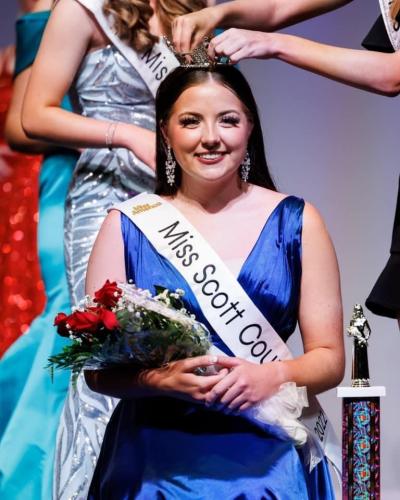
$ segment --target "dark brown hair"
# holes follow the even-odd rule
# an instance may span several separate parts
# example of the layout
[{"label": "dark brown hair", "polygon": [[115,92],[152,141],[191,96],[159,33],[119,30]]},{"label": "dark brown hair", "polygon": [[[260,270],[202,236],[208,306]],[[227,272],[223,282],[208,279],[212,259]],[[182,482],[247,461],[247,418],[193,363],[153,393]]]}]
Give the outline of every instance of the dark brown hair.
[{"label": "dark brown hair", "polygon": [[251,163],[251,167],[248,182],[272,190],[276,190],[274,183],[269,172],[265,156],[262,131],[257,107],[249,85],[240,71],[233,66],[223,65],[210,68],[185,68],[179,67],[169,74],[159,87],[156,98],[156,175],[157,173],[156,194],[171,195],[176,194],[181,182],[181,169],[177,163],[175,170],[175,182],[173,186],[168,185],[165,169],[166,153],[166,145],[161,130],[162,124],[167,122],[173,106],[179,97],[187,88],[201,84],[211,79],[224,86],[236,95],[244,105],[253,124],[253,128],[248,141],[248,151]]}]

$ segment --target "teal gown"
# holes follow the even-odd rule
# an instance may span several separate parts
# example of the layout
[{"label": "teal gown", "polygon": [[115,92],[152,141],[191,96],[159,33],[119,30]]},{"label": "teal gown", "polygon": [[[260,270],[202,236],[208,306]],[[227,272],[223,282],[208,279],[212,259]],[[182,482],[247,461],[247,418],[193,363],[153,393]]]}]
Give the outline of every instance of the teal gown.
[{"label": "teal gown", "polygon": [[[20,337],[8,350],[0,362],[0,499],[5,500],[51,500],[55,442],[60,413],[66,396],[70,372],[57,372],[52,383],[49,371],[45,369],[48,357],[60,351],[66,340],[56,335],[53,325],[55,315],[61,311],[69,311],[70,305],[64,262],[63,240],[64,204],[73,169],[78,158],[78,153],[65,150],[59,150],[44,157],[40,175],[38,245],[41,270],[47,299],[45,310],[31,325],[27,333]],[[46,11],[28,14],[17,21],[17,47],[16,76],[31,65],[36,55],[44,29],[50,13]],[[68,99],[63,100],[63,108],[70,109]]]}]

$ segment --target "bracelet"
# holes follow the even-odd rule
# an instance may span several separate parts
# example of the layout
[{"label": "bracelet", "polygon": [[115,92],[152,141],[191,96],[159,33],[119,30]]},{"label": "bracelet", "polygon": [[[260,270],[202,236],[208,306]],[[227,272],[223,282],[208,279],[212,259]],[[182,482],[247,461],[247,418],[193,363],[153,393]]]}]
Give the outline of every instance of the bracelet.
[{"label": "bracelet", "polygon": [[120,122],[111,122],[108,127],[105,136],[105,143],[107,148],[111,151],[113,147],[113,141],[116,129],[119,123]]}]

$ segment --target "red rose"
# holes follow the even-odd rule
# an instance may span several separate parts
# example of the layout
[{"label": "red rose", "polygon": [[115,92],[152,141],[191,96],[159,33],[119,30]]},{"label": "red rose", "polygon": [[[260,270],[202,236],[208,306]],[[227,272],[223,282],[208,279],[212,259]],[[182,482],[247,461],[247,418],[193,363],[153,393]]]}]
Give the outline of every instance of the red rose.
[{"label": "red rose", "polygon": [[68,322],[72,330],[76,332],[85,332],[94,333],[98,327],[100,322],[100,318],[96,312],[92,311],[87,311],[85,312],[81,311],[76,311],[68,317]]},{"label": "red rose", "polygon": [[66,325],[67,325],[68,321],[68,316],[64,313],[58,313],[54,320],[54,326],[58,327],[57,328],[57,331],[59,335],[65,337],[69,337],[69,331]]},{"label": "red rose", "polygon": [[116,316],[113,312],[106,309],[100,309],[99,312],[98,310],[100,319],[104,326],[107,330],[113,330],[119,327],[120,326],[118,320]]},{"label": "red rose", "polygon": [[122,294],[122,290],[117,287],[117,282],[110,282],[108,279],[102,288],[95,292],[95,296],[94,301],[95,302],[102,305],[106,307],[112,307],[116,305],[118,301]]}]

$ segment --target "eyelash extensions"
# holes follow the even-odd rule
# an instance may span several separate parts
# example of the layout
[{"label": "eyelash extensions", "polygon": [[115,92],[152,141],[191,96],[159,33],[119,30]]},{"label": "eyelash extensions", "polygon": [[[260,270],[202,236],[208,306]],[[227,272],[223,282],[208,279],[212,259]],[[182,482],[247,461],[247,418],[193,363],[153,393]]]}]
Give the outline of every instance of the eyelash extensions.
[{"label": "eyelash extensions", "polygon": [[[184,127],[196,126],[200,123],[201,119],[200,117],[192,115],[188,115],[180,118],[179,123]],[[220,121],[222,124],[233,125],[231,126],[236,126],[240,123],[240,119],[238,116],[230,114],[226,114],[228,115],[223,115],[220,117]]]}]

